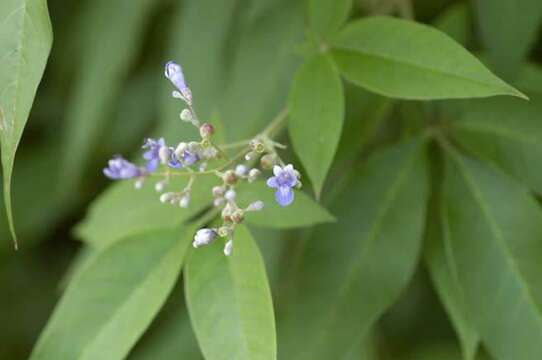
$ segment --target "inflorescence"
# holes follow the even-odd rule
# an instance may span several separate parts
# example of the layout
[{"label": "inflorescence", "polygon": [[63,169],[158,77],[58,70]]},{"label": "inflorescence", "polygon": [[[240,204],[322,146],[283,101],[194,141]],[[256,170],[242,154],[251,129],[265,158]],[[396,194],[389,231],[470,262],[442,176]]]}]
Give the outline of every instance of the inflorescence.
[{"label": "inflorescence", "polygon": [[[240,207],[236,201],[236,186],[243,182],[252,183],[258,179],[263,171],[272,170],[274,176],[267,178],[267,186],[275,189],[275,199],[280,206],[289,206],[294,200],[294,189],[301,187],[300,174],[291,164],[285,165],[276,150],[286,147],[270,139],[271,131],[285,118],[283,113],[265,130],[252,139],[231,144],[218,145],[213,142],[214,127],[209,123],[202,123],[197,116],[193,104],[192,93],[185,80],[181,65],[171,61],[165,64],[165,75],[176,87],[171,96],[184,102],[186,106],[180,113],[181,120],[190,123],[198,129],[201,139],[197,141],[180,142],[174,147],[168,146],[163,138],[155,139],[146,139],[142,147],[145,151],[142,158],[146,161],[145,166],[139,166],[118,155],[109,160],[108,165],[103,171],[108,178],[116,180],[127,179],[135,179],[135,188],[140,189],[149,177],[160,177],[154,185],[156,191],[160,193],[160,202],[187,208],[190,203],[192,189],[199,176],[210,175],[219,178],[219,184],[211,189],[215,208],[221,209],[222,223],[220,227],[199,229],[195,234],[193,244],[195,248],[213,243],[218,238],[225,238],[224,255],[231,255],[233,248],[233,237],[236,225],[242,223],[247,213],[262,210],[265,204],[260,200],[256,200],[245,207]],[[166,191],[171,176],[188,176],[187,185],[180,191]],[[240,152],[230,157],[226,150],[240,148]],[[208,169],[210,163],[218,163],[216,167]],[[261,170],[254,166],[259,161]]]}]

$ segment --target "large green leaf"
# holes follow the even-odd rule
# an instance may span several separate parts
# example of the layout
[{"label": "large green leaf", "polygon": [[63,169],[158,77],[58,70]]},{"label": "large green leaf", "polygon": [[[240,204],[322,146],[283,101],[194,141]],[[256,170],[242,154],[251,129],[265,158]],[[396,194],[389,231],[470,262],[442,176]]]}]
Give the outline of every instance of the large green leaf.
[{"label": "large green leaf", "polygon": [[276,359],[276,339],[272,300],[263,262],[258,249],[247,229],[243,226],[238,226],[235,233],[233,254],[227,258],[223,253],[223,241],[193,251],[187,263],[185,281],[188,309],[197,338],[206,360],[272,360]]},{"label": "large green leaf", "polygon": [[179,274],[185,253],[193,234],[193,229],[186,231],[174,230],[158,230],[126,238],[103,250],[74,277],[44,330],[32,354],[31,359],[120,359],[126,356],[131,348],[150,323],[166,299]]},{"label": "large green leaf", "polygon": [[314,235],[307,244],[297,273],[291,275],[298,279],[293,303],[279,327],[280,353],[287,354],[285,358],[303,360],[331,359],[344,357],[378,318],[398,297],[409,281],[417,263],[422,237],[428,192],[427,170],[423,142],[417,140],[403,143],[373,155],[361,171],[337,199],[334,209],[338,219],[337,223],[316,228]]},{"label": "large green leaf", "polygon": [[524,58],[528,53],[536,38],[542,19],[542,2],[538,0],[475,0],[474,3],[482,39],[486,47],[490,62],[498,73],[509,78],[516,75]]},{"label": "large green leaf", "polygon": [[[159,229],[175,227],[186,221],[209,205],[212,199],[211,187],[220,183],[218,179],[210,176],[202,176],[194,184],[189,208],[185,209],[169,204],[164,204],[159,201],[160,195],[154,189],[153,183],[145,184],[142,189],[136,190],[132,181],[121,181],[111,186],[94,201],[89,210],[87,217],[75,229],[77,236],[93,246],[102,248],[124,237],[153,229]],[[180,191],[186,186],[188,179],[183,176],[173,177],[165,191]]]},{"label": "large green leaf", "polygon": [[308,21],[310,28],[324,38],[328,38],[340,29],[341,25],[343,25],[347,18],[352,7],[353,0],[308,0]]},{"label": "large green leaf", "polygon": [[427,242],[427,247],[425,256],[431,278],[437,293],[455,329],[462,348],[463,360],[474,360],[479,343],[479,335],[469,319],[465,304],[464,295],[457,276],[457,264],[451,249],[449,228],[446,220],[446,216],[442,216],[443,222],[438,217],[438,212],[429,221],[429,227],[433,229]]},{"label": "large green leaf", "polygon": [[252,212],[246,215],[246,222],[251,225],[281,229],[295,228],[311,226],[323,223],[334,222],[335,218],[329,211],[309,197],[304,191],[295,191],[295,200],[289,207],[283,207],[277,204],[274,195],[276,190],[269,188],[263,181],[254,183],[241,187],[238,191],[238,201],[239,206],[244,207],[257,200],[264,201],[264,209],[257,212]]},{"label": "large green leaf", "polygon": [[333,55],[345,77],[349,80],[372,91],[391,97],[410,99],[434,99],[484,97],[499,95],[525,96],[490,72],[481,62],[449,37],[432,27],[409,21],[385,17],[372,17],[351,23],[340,33],[334,42]]},{"label": "large green leaf", "polygon": [[294,80],[290,94],[289,103],[289,117],[288,128],[291,140],[295,151],[303,163],[306,170],[312,181],[316,195],[319,196],[327,174],[332,162],[339,142],[344,116],[344,96],[342,82],[333,62],[329,55],[317,55],[301,66]]},{"label": "large green leaf", "polygon": [[542,289],[541,284],[542,270],[540,266],[542,250],[542,212],[539,205],[526,188],[489,165],[451,152],[447,162],[444,190],[444,220],[448,227],[451,249],[456,265],[457,274],[469,316],[486,346],[495,358],[500,360],[519,359],[542,359]]},{"label": "large green leaf", "polygon": [[3,189],[4,201],[10,230],[14,239],[16,238],[11,206],[11,177],[15,153],[28,118],[37,88],[42,76],[52,44],[53,37],[46,0],[3,0],[0,4],[0,144],[3,175]]},{"label": "large green leaf", "polygon": [[434,23],[435,27],[448,35],[464,47],[469,43],[470,34],[471,18],[468,5],[465,3],[455,3],[450,6],[442,13],[439,16]]},{"label": "large green leaf", "polygon": [[[141,44],[140,39],[145,29],[152,8],[157,2],[150,0],[123,0],[117,1],[100,0],[88,2],[84,17],[81,23],[81,62],[77,68],[77,80],[67,112],[63,143],[64,148],[62,160],[64,177],[59,186],[68,193],[76,189],[95,150],[99,144],[108,120],[115,109],[115,101],[122,88],[122,83],[130,70]],[[162,67],[156,69],[156,76],[162,76]]]},{"label": "large green leaf", "polygon": [[539,162],[542,155],[542,123],[539,118],[542,113],[542,95],[536,95],[528,102],[521,101],[516,99],[501,99],[497,101],[490,99],[470,103],[465,114],[457,121],[451,122],[454,138],[465,148],[479,156],[496,164],[505,171],[537,192],[542,194],[542,168],[532,165]]}]

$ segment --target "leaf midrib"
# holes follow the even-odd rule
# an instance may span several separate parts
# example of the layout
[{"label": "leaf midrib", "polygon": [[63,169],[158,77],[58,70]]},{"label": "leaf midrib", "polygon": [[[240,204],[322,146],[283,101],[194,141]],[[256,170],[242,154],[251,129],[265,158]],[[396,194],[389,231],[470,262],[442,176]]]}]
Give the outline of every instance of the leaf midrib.
[{"label": "leaf midrib", "polygon": [[503,255],[505,256],[506,262],[509,266],[509,269],[516,278],[522,290],[521,294],[535,310],[538,315],[537,319],[540,324],[540,329],[542,329],[542,308],[539,308],[528,286],[523,279],[522,274],[514,260],[514,258],[510,253],[497,222],[493,218],[489,209],[485,204],[483,195],[473,179],[468,175],[468,170],[461,160],[454,156],[454,160],[459,167],[468,187],[470,190],[484,217],[488,223],[491,232],[496,240],[496,243],[501,250]]}]

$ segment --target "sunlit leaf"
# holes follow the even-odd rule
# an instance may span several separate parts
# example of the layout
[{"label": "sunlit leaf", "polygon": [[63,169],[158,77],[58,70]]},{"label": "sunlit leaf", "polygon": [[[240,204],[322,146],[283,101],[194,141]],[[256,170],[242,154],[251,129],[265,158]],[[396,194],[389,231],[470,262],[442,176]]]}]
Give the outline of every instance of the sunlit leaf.
[{"label": "sunlit leaf", "polygon": [[276,339],[272,300],[263,262],[258,249],[247,229],[243,226],[238,226],[235,232],[233,254],[227,258],[223,253],[223,240],[192,252],[187,264],[185,280],[187,303],[194,330],[206,360],[276,360]]},{"label": "sunlit leaf", "polygon": [[316,195],[319,196],[327,174],[332,162],[339,142],[344,116],[344,96],[341,78],[331,58],[327,55],[318,55],[301,66],[294,80],[290,94],[289,103],[289,113],[288,128],[291,140],[295,151],[300,158],[313,184]]},{"label": "sunlit leaf", "polygon": [[352,22],[341,32],[335,41],[333,55],[345,77],[349,80],[372,91],[391,97],[410,99],[433,99],[456,98],[485,97],[499,95],[525,96],[490,72],[482,63],[448,36],[431,27],[410,21],[384,17],[373,17]]},{"label": "sunlit leaf", "polygon": [[293,304],[279,325],[280,350],[287,354],[287,358],[309,360],[339,358],[346,355],[384,311],[396,300],[409,281],[417,263],[422,237],[428,190],[426,165],[423,141],[410,141],[392,147],[374,155],[337,198],[333,209],[337,216],[338,223],[315,228],[314,235],[307,244],[299,266],[299,273],[290,275],[298,280]]},{"label": "sunlit leaf", "polygon": [[11,181],[13,164],[16,150],[28,118],[37,88],[42,76],[52,44],[53,37],[46,0],[3,0],[0,4],[0,142],[3,176],[3,194],[10,231],[15,240],[16,236],[11,206]]},{"label": "sunlit leaf", "polygon": [[193,230],[183,231],[177,230],[154,231],[126,238],[103,250],[73,278],[42,334],[32,354],[31,359],[120,359],[125,356],[150,323],[168,296],[179,274],[185,253],[192,237]]},{"label": "sunlit leaf", "polygon": [[542,357],[541,337],[542,331],[542,288],[540,284],[542,269],[540,265],[542,250],[542,209],[526,188],[489,165],[451,152],[447,162],[444,190],[445,221],[448,225],[450,243],[460,285],[463,291],[467,310],[473,323],[490,353],[498,360],[519,359],[536,359]]}]

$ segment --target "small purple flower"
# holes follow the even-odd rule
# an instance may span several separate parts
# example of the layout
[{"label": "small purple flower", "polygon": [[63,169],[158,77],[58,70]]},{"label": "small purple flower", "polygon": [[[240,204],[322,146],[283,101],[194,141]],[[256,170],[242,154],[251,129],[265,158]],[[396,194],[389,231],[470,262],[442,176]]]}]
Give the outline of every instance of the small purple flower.
[{"label": "small purple flower", "polygon": [[184,97],[186,101],[191,102],[191,91],[187,85],[185,81],[184,75],[181,66],[173,61],[168,61],[165,66],[165,77],[169,79],[180,92],[183,97]]},{"label": "small purple flower", "polygon": [[103,172],[108,178],[116,180],[121,179],[128,179],[141,176],[143,173],[142,169],[138,167],[134,164],[126,160],[120,156],[116,156],[108,162],[108,167],[103,169]]},{"label": "small purple flower", "polygon": [[182,159],[178,159],[180,158],[174,153],[176,152],[172,152],[171,158],[168,164],[169,166],[173,168],[178,169],[182,168],[184,166],[190,166],[199,161],[199,156],[195,153],[185,150],[182,154]]},{"label": "small purple flower", "polygon": [[293,202],[294,198],[294,194],[293,189],[298,183],[297,173],[292,165],[289,164],[281,168],[280,166],[274,166],[273,171],[275,176],[272,177],[267,180],[267,185],[272,188],[276,188],[277,190],[275,196],[277,203],[282,206],[288,206]]},{"label": "small purple flower", "polygon": [[158,167],[160,163],[160,157],[159,152],[162,147],[166,146],[164,138],[156,139],[147,138],[142,148],[145,149],[150,149],[143,154],[143,158],[147,161],[147,171],[151,172],[155,171]]}]

